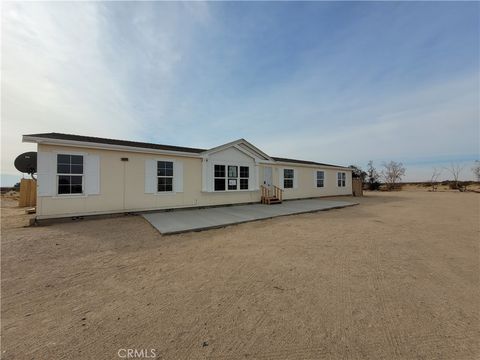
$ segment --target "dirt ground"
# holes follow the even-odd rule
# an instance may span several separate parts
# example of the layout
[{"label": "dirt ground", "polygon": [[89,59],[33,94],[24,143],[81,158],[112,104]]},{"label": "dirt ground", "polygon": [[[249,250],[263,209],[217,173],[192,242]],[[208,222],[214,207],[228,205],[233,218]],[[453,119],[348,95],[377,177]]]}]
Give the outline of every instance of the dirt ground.
[{"label": "dirt ground", "polygon": [[475,193],[402,191],[393,193],[367,193],[359,206],[317,213],[285,217],[202,232],[163,237],[139,216],[133,216],[62,223],[48,226],[26,227],[27,217],[11,200],[2,200],[1,281],[2,359],[119,359],[127,354],[118,349],[145,349],[144,355],[169,359],[478,359],[480,335],[479,320],[479,215],[480,195]]}]

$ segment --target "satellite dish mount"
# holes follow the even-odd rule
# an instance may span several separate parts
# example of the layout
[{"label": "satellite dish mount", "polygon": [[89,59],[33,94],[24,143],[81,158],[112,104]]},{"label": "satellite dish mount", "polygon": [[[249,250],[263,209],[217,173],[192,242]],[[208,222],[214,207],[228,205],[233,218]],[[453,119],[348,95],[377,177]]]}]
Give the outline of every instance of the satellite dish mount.
[{"label": "satellite dish mount", "polygon": [[14,165],[17,170],[23,173],[25,173],[29,174],[32,178],[32,179],[36,180],[35,174],[37,173],[37,153],[35,152],[27,152],[19,155],[15,160]]}]

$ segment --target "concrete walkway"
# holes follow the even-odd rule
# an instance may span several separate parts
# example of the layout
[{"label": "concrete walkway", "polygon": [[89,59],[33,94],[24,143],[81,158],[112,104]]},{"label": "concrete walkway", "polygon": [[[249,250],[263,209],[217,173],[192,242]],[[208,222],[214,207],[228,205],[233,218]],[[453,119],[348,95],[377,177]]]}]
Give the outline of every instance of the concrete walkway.
[{"label": "concrete walkway", "polygon": [[316,199],[308,199],[304,200],[298,200],[286,201],[281,204],[272,205],[256,204],[227,206],[198,209],[190,209],[142,214],[142,216],[156,228],[160,233],[164,235],[222,227],[229,225],[281,216],[305,213],[340,208],[356,205],[359,203],[343,201],[339,201]]}]

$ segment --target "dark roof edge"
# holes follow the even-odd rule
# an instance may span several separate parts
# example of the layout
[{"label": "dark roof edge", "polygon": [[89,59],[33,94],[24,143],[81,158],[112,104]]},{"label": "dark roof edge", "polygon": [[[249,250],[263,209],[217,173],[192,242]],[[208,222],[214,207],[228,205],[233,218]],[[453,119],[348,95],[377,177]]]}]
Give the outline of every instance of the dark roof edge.
[{"label": "dark roof edge", "polygon": [[43,133],[39,134],[35,134],[23,135],[29,137],[37,137],[41,138],[50,139],[85,142],[101,144],[124,146],[158,150],[175,151],[189,153],[200,153],[206,151],[206,149],[194,148],[170,145],[158,144],[123,140],[104,138],[69,134],[57,133]]},{"label": "dark roof edge", "polygon": [[314,165],[325,167],[331,167],[349,169],[348,167],[339,165],[322,163],[312,161],[295,159],[284,158],[276,157],[272,157],[275,161],[282,162],[293,163],[297,164]]}]

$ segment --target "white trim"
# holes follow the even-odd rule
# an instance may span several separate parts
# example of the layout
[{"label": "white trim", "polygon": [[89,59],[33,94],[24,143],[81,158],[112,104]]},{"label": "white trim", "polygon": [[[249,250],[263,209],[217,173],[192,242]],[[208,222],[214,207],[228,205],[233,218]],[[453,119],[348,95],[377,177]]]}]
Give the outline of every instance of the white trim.
[{"label": "white trim", "polygon": [[[212,194],[221,193],[226,194],[224,193],[234,194],[238,192],[257,192],[260,190],[258,189],[244,189],[240,190],[219,190],[210,192],[206,191],[202,191],[200,192],[205,193]],[[232,205],[229,203],[227,204],[223,204],[226,205]]]},{"label": "white trim", "polygon": [[[287,189],[285,190],[291,189],[293,189],[292,190],[297,188],[296,186],[296,182],[298,182],[296,174],[297,172],[294,167],[284,167],[286,168],[282,168],[281,174],[282,182],[282,189]],[[292,180],[292,187],[286,188],[284,186],[285,177],[284,176],[284,170],[292,170],[293,172],[293,178],[286,178]],[[298,187],[298,184],[297,185]]]},{"label": "white trim", "polygon": [[[155,161],[155,181],[156,185],[154,194],[161,195],[174,195],[176,194],[175,187],[175,160],[167,158],[156,158]],[[171,176],[172,180],[172,190],[170,191],[158,191],[158,179],[159,177],[170,178],[170,176],[159,176],[158,173],[158,163],[159,161],[164,162],[171,162],[172,164],[172,173],[173,175]]]},{"label": "white trim", "polygon": [[[346,188],[347,182],[346,172],[342,171],[338,171],[337,173],[336,180],[336,184],[337,188]],[[346,177],[341,176],[341,179],[342,185],[338,185],[339,178],[338,177],[339,174],[344,174],[345,176]]]},{"label": "white trim", "polygon": [[[315,169],[314,172],[314,187],[317,189],[324,189],[326,186],[326,173],[324,169]],[[323,172],[323,186],[321,187],[319,187],[317,183],[318,179],[318,172]]]},{"label": "white trim", "polygon": [[[212,185],[211,192],[213,193],[226,192],[230,193],[250,191],[256,191],[259,189],[255,187],[251,190],[251,185],[252,181],[256,178],[256,174],[251,173],[256,171],[254,166],[250,163],[244,162],[236,162],[234,161],[230,162],[221,160],[223,161],[211,161],[210,172],[211,172],[209,177],[212,181]],[[222,177],[215,177],[215,165],[225,166],[225,190],[215,190],[215,179],[222,179]],[[232,179],[237,179],[237,189],[233,190],[228,190],[228,179],[229,181],[228,172],[228,166],[237,166],[237,177]],[[240,167],[247,167],[249,172],[249,178],[244,178],[240,177]],[[240,189],[240,179],[248,179],[248,189]]]},{"label": "white trim", "polygon": [[57,194],[49,197],[52,199],[58,199],[75,198],[86,198],[89,196],[81,192],[81,194]]},{"label": "white trim", "polygon": [[245,149],[241,147],[237,144],[231,147],[239,151],[245,155],[251,158],[253,159],[251,160],[255,160],[259,159],[258,156],[257,156],[246,149]]},{"label": "white trim", "polygon": [[58,155],[58,154],[75,155],[80,155],[85,157],[89,154],[87,152],[69,151],[68,149],[67,153],[65,150],[55,150],[57,149],[51,151],[51,152]]},{"label": "white trim", "polygon": [[[82,176],[82,193],[74,194],[71,193],[67,194],[59,194],[58,191],[58,177],[59,175],[57,173],[56,178],[56,190],[57,190],[55,195],[53,196],[58,198],[73,197],[87,197],[88,195],[83,191],[84,189],[84,182],[83,175],[76,175],[78,176]],[[71,175],[64,175],[67,176],[73,176]]]},{"label": "white trim", "polygon": [[[88,153],[82,152],[73,152],[57,151],[52,151],[52,153],[55,154],[54,159],[54,165],[55,187],[54,196],[59,198],[72,197],[76,198],[77,197],[83,197],[83,196],[87,197],[88,195],[85,190],[86,181],[85,177],[86,173],[85,174],[86,166],[86,158],[88,155]],[[67,155],[82,156],[82,174],[58,173],[58,155]],[[58,193],[59,187],[59,176],[82,176],[82,193],[76,193],[60,194]]]}]

